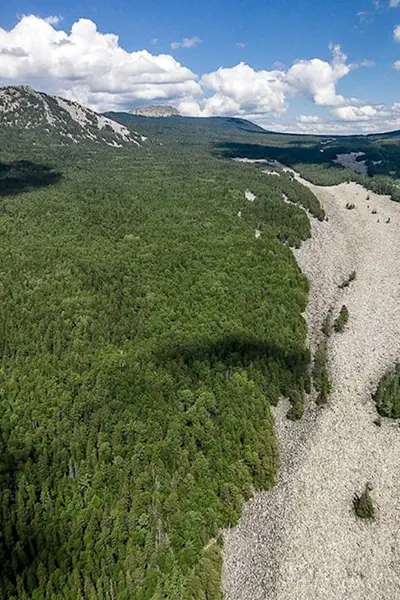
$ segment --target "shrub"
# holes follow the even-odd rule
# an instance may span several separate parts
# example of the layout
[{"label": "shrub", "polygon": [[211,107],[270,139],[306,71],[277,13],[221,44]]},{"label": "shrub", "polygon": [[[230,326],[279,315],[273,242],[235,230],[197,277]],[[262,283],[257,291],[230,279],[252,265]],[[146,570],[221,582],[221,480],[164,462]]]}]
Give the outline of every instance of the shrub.
[{"label": "shrub", "polygon": [[356,516],[362,519],[375,519],[375,507],[370,492],[371,488],[370,484],[367,483],[364,490],[361,495],[355,493],[353,500],[353,505]]},{"label": "shrub", "polygon": [[373,398],[376,404],[377,408],[379,414],[385,417],[396,418],[400,418],[400,364],[397,364],[394,369],[387,371],[381,379]]},{"label": "shrub", "polygon": [[329,338],[332,332],[332,316],[330,311],[325,318],[321,329],[322,333]]},{"label": "shrub", "polygon": [[291,406],[287,414],[287,418],[293,421],[299,420],[303,417],[304,411],[304,399],[301,393],[296,390],[295,389],[292,393],[290,398]]},{"label": "shrub", "polygon": [[347,324],[349,317],[349,312],[346,306],[344,305],[343,305],[338,316],[335,320],[333,326],[334,330],[338,333],[343,332],[346,324]]},{"label": "shrub", "polygon": [[327,357],[327,340],[325,336],[317,348],[314,356],[313,375],[314,386],[318,394],[316,401],[317,405],[322,405],[326,404],[331,390],[331,383],[328,372]]}]

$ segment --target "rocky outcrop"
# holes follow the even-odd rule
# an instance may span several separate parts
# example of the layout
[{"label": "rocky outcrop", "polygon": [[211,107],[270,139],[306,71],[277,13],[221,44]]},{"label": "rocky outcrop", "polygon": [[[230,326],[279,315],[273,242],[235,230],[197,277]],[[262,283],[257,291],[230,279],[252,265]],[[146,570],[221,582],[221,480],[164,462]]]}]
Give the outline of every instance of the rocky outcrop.
[{"label": "rocky outcrop", "polygon": [[132,109],[130,113],[138,116],[153,117],[163,117],[180,116],[180,112],[175,108],[171,106],[167,105],[150,105],[152,106],[140,107],[142,108]]}]

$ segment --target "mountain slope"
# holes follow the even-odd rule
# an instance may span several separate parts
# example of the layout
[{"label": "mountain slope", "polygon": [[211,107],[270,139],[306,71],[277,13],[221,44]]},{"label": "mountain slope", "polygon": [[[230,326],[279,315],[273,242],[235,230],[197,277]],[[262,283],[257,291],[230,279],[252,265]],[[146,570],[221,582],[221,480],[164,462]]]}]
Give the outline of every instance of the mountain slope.
[{"label": "mountain slope", "polygon": [[196,117],[170,116],[159,119],[154,119],[134,114],[123,112],[107,112],[105,116],[118,122],[128,128],[138,129],[153,140],[156,136],[163,145],[180,145],[201,146],[205,144],[214,144],[229,139],[242,138],[247,135],[253,137],[256,133],[265,136],[268,132],[259,126],[245,119],[230,117]]},{"label": "mountain slope", "polygon": [[39,134],[48,140],[66,144],[90,141],[116,147],[131,144],[139,146],[142,139],[140,135],[122,125],[72,101],[33,90],[28,86],[11,86],[0,89],[0,129],[8,133],[10,130],[22,132],[29,138],[29,133]]}]

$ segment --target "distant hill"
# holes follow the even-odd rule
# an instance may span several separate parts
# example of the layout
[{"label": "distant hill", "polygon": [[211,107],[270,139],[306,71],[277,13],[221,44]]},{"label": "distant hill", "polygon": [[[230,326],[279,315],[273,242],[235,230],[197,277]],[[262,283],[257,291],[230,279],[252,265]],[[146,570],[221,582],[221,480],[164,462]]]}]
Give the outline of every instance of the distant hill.
[{"label": "distant hill", "polygon": [[19,133],[34,143],[41,143],[49,141],[60,144],[76,144],[82,142],[94,142],[114,147],[120,147],[130,145],[140,146],[143,140],[141,136],[134,131],[89,109],[69,100],[33,90],[30,86],[10,86],[0,88],[0,133],[8,135],[12,133]]},{"label": "distant hill", "polygon": [[214,144],[218,142],[259,134],[265,136],[268,132],[261,127],[245,119],[230,117],[208,117],[208,118],[173,116],[156,119],[148,118],[135,114],[123,112],[107,112],[105,116],[116,121],[130,129],[138,129],[153,140],[157,139],[159,143],[166,145],[176,145],[199,146],[206,144]]},{"label": "distant hill", "polygon": [[149,117],[162,117],[164,118],[174,116],[180,116],[180,112],[175,108],[169,105],[151,105],[130,110],[129,114],[140,116]]},{"label": "distant hill", "polygon": [[368,138],[376,140],[380,139],[383,140],[400,138],[400,130],[396,130],[394,131],[383,133],[375,133],[367,135]]}]

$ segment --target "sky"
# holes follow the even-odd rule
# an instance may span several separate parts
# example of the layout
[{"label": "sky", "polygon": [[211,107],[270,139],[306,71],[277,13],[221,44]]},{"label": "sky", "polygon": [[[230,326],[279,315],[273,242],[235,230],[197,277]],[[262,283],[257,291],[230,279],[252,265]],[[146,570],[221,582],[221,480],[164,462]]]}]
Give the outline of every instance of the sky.
[{"label": "sky", "polygon": [[14,0],[0,4],[0,85],[28,84],[39,90],[60,95],[79,102],[97,111],[124,110],[150,104],[170,104],[178,108],[184,116],[238,116],[249,119],[271,130],[310,133],[364,133],[400,129],[400,0],[214,0],[68,0]]}]

